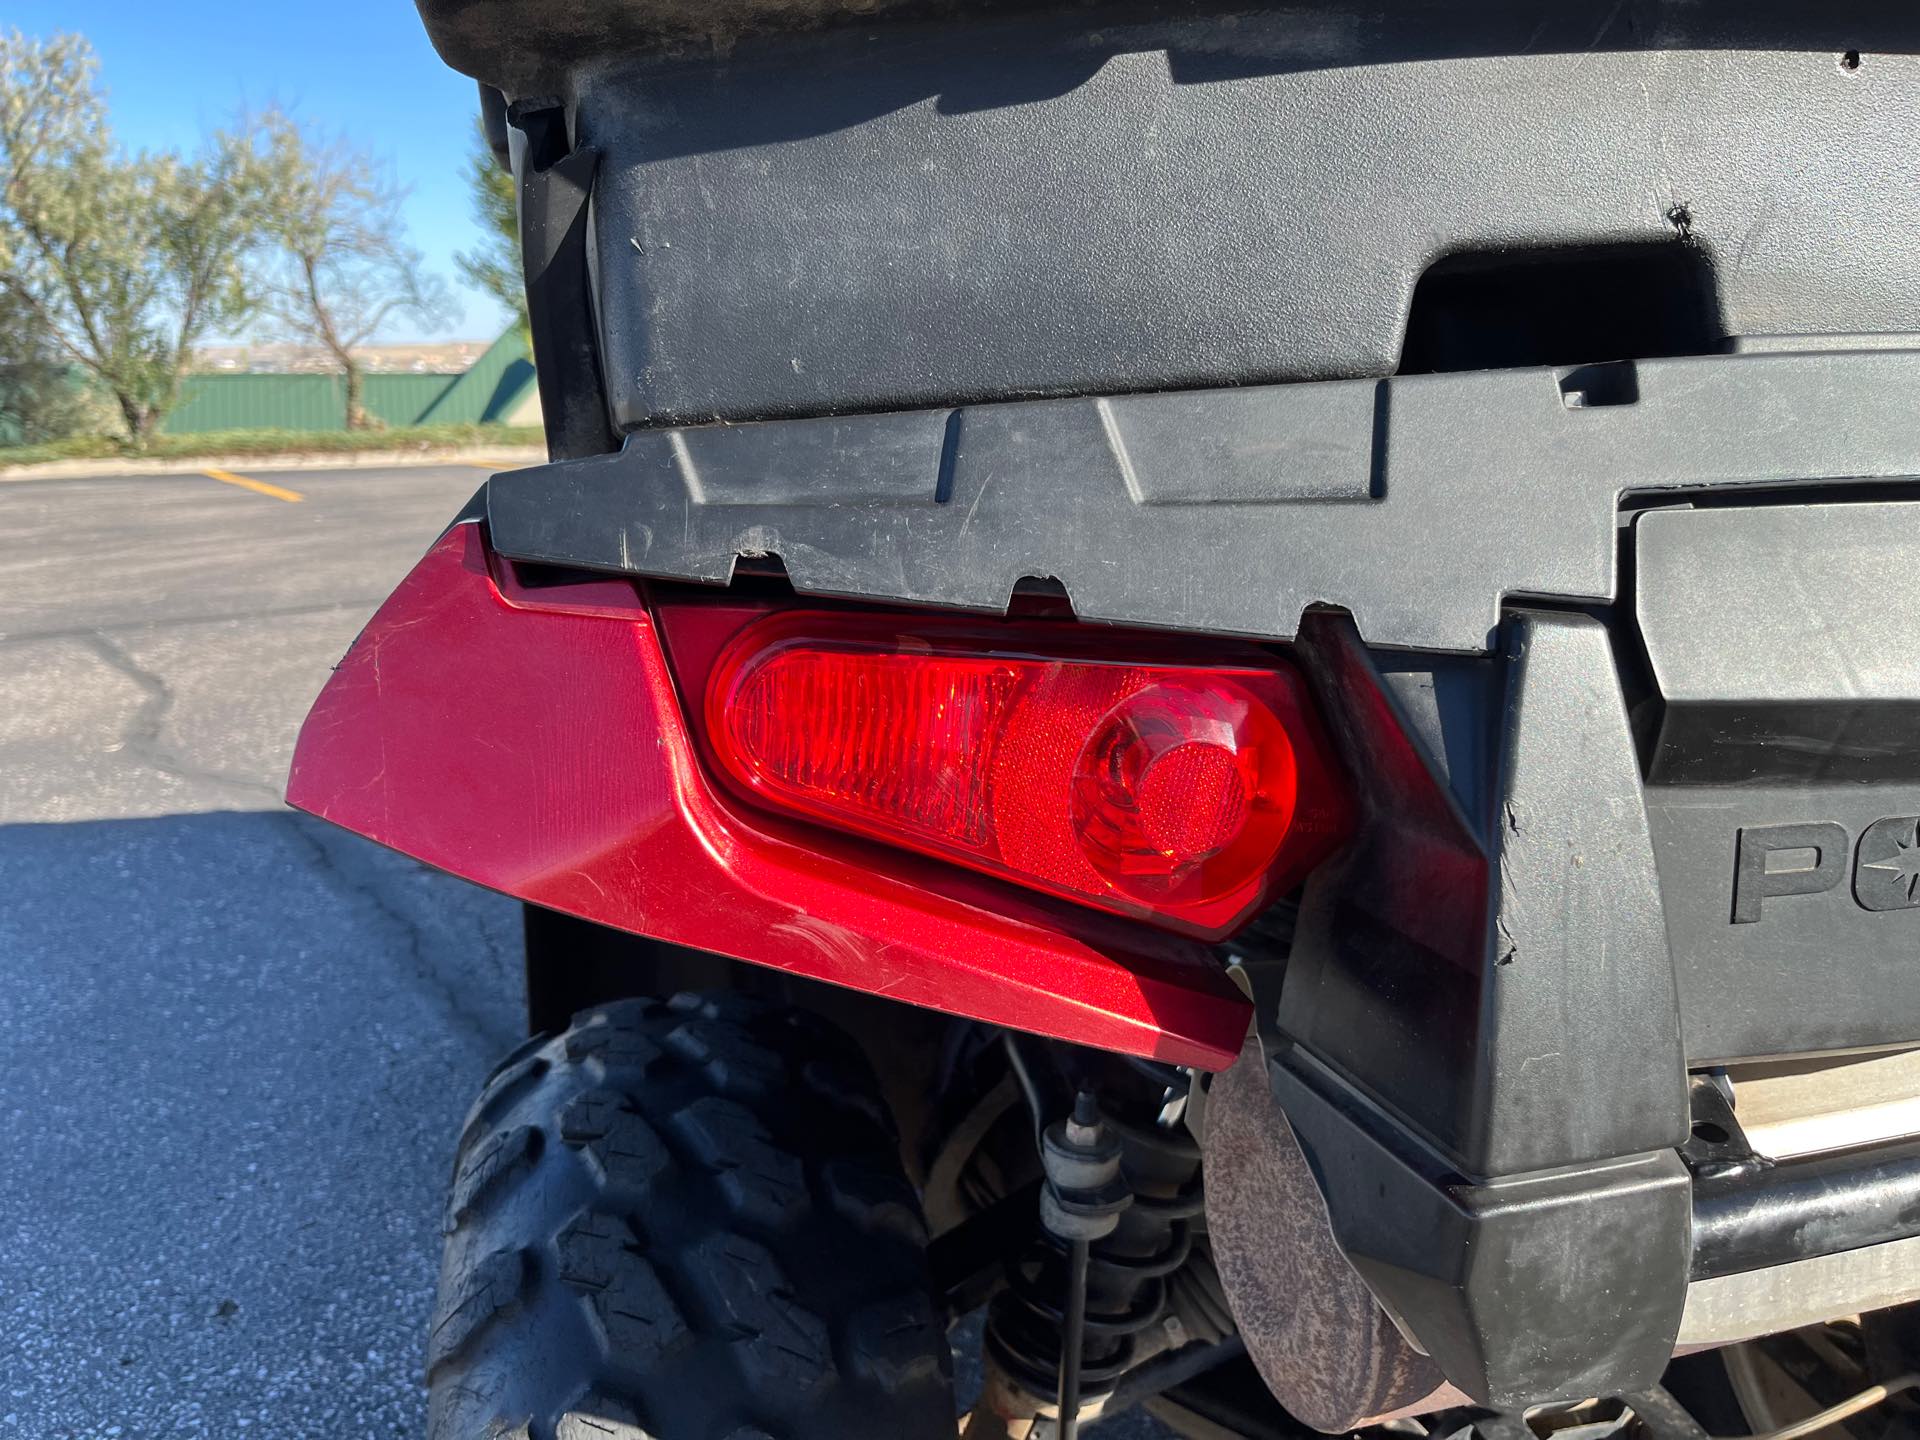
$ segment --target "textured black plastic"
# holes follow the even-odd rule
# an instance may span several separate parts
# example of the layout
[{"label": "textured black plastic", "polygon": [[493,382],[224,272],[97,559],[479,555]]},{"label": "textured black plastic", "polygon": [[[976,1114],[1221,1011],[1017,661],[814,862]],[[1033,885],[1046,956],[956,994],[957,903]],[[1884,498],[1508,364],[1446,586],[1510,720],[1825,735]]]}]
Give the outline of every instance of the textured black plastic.
[{"label": "textured black plastic", "polygon": [[[1019,15],[1010,7],[908,6],[964,11],[966,23],[871,21],[758,40],[739,30],[811,25],[844,6],[812,3],[489,5],[427,0],[423,9],[451,58],[497,83],[567,93],[578,142],[604,155],[593,199],[599,317],[613,412],[620,427],[929,406],[1011,395],[1078,394],[1391,373],[1397,367],[1416,283],[1432,264],[1468,254],[1516,259],[1592,246],[1690,246],[1711,278],[1710,304],[1727,334],[1908,329],[1920,200],[1900,115],[1912,113],[1919,18],[1901,8],[1635,2],[1594,12],[1515,3],[1328,3],[1219,16],[1172,5]],[[619,56],[675,29],[722,40],[717,58]],[[1610,308],[1671,310],[1672,295],[1613,293]]]},{"label": "textured black plastic", "polygon": [[[1308,69],[1510,53],[1585,54],[1628,48],[1734,48],[1818,51],[1847,44],[1869,55],[1908,47],[1915,29],[1904,9],[1873,0],[1833,0],[1814,12],[1796,0],[1639,0],[1598,12],[1574,8],[1544,11],[1531,0],[1318,0],[1285,12],[1296,38],[1288,56],[1295,67]],[[1026,0],[568,0],[416,0],[431,36],[450,66],[518,95],[557,90],[567,73],[611,55],[652,53],[675,59],[730,56],[755,38],[846,29],[865,39],[904,22],[967,18],[977,21],[1026,16],[1074,7]],[[1115,23],[1218,14],[1229,24],[1273,6],[1107,2],[1096,12],[1109,43],[1119,44]],[[1202,53],[1213,59],[1213,71],[1228,76],[1250,63],[1230,41]]]},{"label": "textured black plastic", "polygon": [[1642,515],[1635,526],[1638,584],[1636,615],[1665,708],[1649,777],[1662,784],[1750,784],[1787,781],[1826,785],[1881,781],[1920,782],[1920,670],[1911,656],[1911,614],[1901,602],[1903,578],[1920,568],[1920,501],[1673,510]]},{"label": "textured black plastic", "polygon": [[1059,579],[1083,619],[1287,639],[1313,604],[1346,608],[1370,645],[1485,652],[1504,596],[1604,601],[1617,596],[1617,512],[1621,494],[1920,476],[1920,427],[1912,422],[1920,349],[1680,357],[1637,364],[1634,403],[1570,408],[1558,370],[1532,369],[1041,402],[633,433],[618,454],[505,474],[490,487],[489,516],[496,548],[515,558],[682,579],[726,581],[738,557],[778,554],[798,591],[1001,611],[1022,576]]},{"label": "textured black plastic", "polygon": [[1376,1292],[1460,1387],[1484,1403],[1508,1405],[1650,1385],[1666,1364],[1684,1304],[1690,1194],[1677,1154],[1690,1124],[1678,1010],[1634,743],[1605,627],[1588,616],[1517,612],[1508,619],[1499,655],[1481,662],[1376,661],[1343,618],[1312,617],[1296,651],[1314,678],[1363,803],[1361,833],[1342,859],[1308,882],[1272,1034],[1274,1088],[1320,1180],[1340,1242]]},{"label": "textured black plastic", "polygon": [[[1910,850],[1920,821],[1920,786],[1828,786],[1651,787],[1647,799],[1681,995],[1688,1055],[1698,1064],[1920,1041],[1920,913],[1903,885],[1898,909],[1871,910],[1859,904],[1860,847],[1874,827],[1886,821]],[[1784,823],[1835,825],[1850,843],[1839,855],[1841,875],[1818,891],[1766,898],[1755,921],[1740,924],[1733,908],[1741,830]]]},{"label": "textured black plastic", "polygon": [[510,143],[520,151],[514,170],[519,178],[519,218],[530,329],[549,453],[555,459],[605,453],[618,445],[610,422],[591,297],[590,198],[599,157],[593,150],[572,147],[564,109],[551,105],[513,107]]},{"label": "textured black plastic", "polygon": [[1277,1019],[1283,1034],[1362,1086],[1467,1176],[1499,1176],[1599,1161],[1680,1144],[1688,1124],[1677,1002],[1633,743],[1604,627],[1588,617],[1521,613],[1509,619],[1501,656],[1435,704],[1437,731],[1492,733],[1498,747],[1462,795],[1443,789],[1420,724],[1410,722],[1344,621],[1315,619],[1297,650],[1325,699],[1332,729],[1360,792],[1365,817],[1359,839],[1308,884]]},{"label": "textured black plastic", "polygon": [[1347,1085],[1297,1049],[1280,1045],[1270,1067],[1274,1092],[1308,1157],[1342,1248],[1377,1296],[1433,1356],[1448,1380],[1485,1405],[1515,1409],[1551,1399],[1613,1393],[1654,1383],[1670,1359],[1684,1304],[1688,1260],[1689,1180],[1677,1155],[1668,1149],[1590,1167],[1474,1182],[1461,1178]]},{"label": "textured black plastic", "polygon": [[[1004,395],[1110,392],[1393,373],[1420,275],[1446,255],[1633,243],[1697,247],[1714,275],[1725,333],[1910,328],[1920,185],[1860,181],[1911,171],[1905,128],[1885,121],[1914,105],[1913,71],[1895,59],[1843,72],[1836,53],[1639,52],[1537,54],[1339,69],[1303,64],[1328,38],[1290,12],[1095,36],[985,27],[817,40],[734,55],[726,65],[596,69],[578,78],[578,132],[607,156],[595,197],[601,317],[613,410],[620,426],[926,406]],[[1668,295],[1615,293],[1617,308],[1671,305]],[[1538,12],[1514,21],[1513,49],[1539,24]]]},{"label": "textured black plastic", "polygon": [[1681,991],[1688,1054],[1696,1063],[1907,1042],[1920,1036],[1920,778],[1920,669],[1914,665],[1903,594],[1920,566],[1920,502],[1853,502],[1656,511],[1637,519],[1635,613],[1662,704],[1650,738],[1647,802]]}]

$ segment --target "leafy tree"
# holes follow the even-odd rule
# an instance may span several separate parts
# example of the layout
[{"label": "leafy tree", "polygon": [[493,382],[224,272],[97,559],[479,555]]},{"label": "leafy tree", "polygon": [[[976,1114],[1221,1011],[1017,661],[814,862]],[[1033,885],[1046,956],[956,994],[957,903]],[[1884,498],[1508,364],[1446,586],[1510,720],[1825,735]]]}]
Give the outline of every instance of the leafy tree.
[{"label": "leafy tree", "polygon": [[41,42],[12,29],[0,36],[0,289],[56,351],[96,380],[111,397],[132,440],[145,444],[174,403],[197,342],[240,322],[252,307],[241,264],[260,223],[260,171],[247,135],[216,131],[192,158],[173,153],[126,153],[113,141],[96,81],[97,59],[85,39],[66,34]]},{"label": "leafy tree", "polygon": [[78,367],[66,357],[37,316],[8,288],[0,286],[0,444],[38,444],[99,428],[105,418],[99,411],[96,392],[85,381]]},{"label": "leafy tree", "polygon": [[482,227],[482,241],[479,248],[455,256],[457,266],[469,281],[492,296],[513,313],[524,336],[529,330],[517,214],[517,187],[513,174],[497,162],[482,125],[476,128],[475,143],[467,164],[474,212]]},{"label": "leafy tree", "polygon": [[401,208],[407,192],[368,152],[343,139],[323,140],[276,111],[261,120],[263,161],[268,170],[271,199],[261,271],[262,300],[269,317],[291,336],[324,347],[345,376],[347,428],[360,430],[377,424],[364,407],[364,369],[358,353],[390,320],[406,314],[428,324],[444,312],[444,292],[436,278],[422,271],[422,256],[407,243]]}]

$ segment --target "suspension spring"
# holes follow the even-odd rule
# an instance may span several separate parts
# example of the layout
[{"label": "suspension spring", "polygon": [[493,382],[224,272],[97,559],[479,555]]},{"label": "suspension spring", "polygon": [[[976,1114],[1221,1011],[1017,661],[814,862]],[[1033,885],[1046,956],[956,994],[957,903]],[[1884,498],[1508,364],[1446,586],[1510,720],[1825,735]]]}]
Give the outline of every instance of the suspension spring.
[{"label": "suspension spring", "polygon": [[[1099,1138],[1100,1162],[1064,1144],[1075,1126],[1051,1126],[1045,1141],[1049,1182],[1042,1201],[1043,1227],[1029,1251],[1007,1270],[1007,1286],[989,1306],[986,1344],[1006,1373],[1036,1396],[1054,1398],[1062,1374],[1077,1360],[1074,1391],[1088,1399],[1109,1393],[1138,1358],[1140,1336],[1162,1323],[1168,1304],[1167,1278],[1187,1261],[1191,1247],[1190,1222],[1203,1206],[1197,1181],[1174,1196],[1151,1196],[1132,1192],[1121,1177],[1120,1162],[1127,1126],[1100,1125],[1097,1110],[1081,1109],[1075,1120],[1090,1114]],[[1099,1194],[1076,1193],[1072,1181],[1096,1178],[1101,1172],[1113,1178]],[[1079,1316],[1072,1310],[1078,1296],[1085,1307]],[[1077,1270],[1084,1249],[1084,1281]],[[1070,1343],[1073,1331],[1079,1331],[1081,1344]]]}]

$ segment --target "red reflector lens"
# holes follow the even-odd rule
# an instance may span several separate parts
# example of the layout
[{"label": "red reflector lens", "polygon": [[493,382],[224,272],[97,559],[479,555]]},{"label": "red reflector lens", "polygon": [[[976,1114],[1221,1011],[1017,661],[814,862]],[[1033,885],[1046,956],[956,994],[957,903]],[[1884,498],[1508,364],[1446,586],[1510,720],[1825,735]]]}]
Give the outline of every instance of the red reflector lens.
[{"label": "red reflector lens", "polygon": [[1294,750],[1273,709],[1240,683],[1223,679],[1160,680],[1126,698],[1107,715],[1079,758],[1074,779],[1073,822],[1089,861],[1116,889],[1155,902],[1216,898],[1264,872],[1282,845],[1292,823],[1297,793]]},{"label": "red reflector lens", "polygon": [[1202,933],[1222,933],[1317,864],[1344,833],[1346,820],[1326,751],[1297,675],[1282,664],[1199,666],[1062,658],[1002,651],[974,632],[931,625],[922,633],[840,620],[790,615],[753,625],[729,646],[712,672],[706,708],[710,741],[727,775],[763,803],[839,827],[949,858],[1103,908],[1156,917]]},{"label": "red reflector lens", "polygon": [[831,818],[861,818],[934,842],[977,850],[990,845],[993,827],[989,803],[990,755],[1018,678],[1013,667],[996,661],[949,658],[931,663],[918,656],[793,648],[777,651],[742,669],[724,706],[722,731],[732,743],[721,748],[739,777],[775,797],[824,811]]}]

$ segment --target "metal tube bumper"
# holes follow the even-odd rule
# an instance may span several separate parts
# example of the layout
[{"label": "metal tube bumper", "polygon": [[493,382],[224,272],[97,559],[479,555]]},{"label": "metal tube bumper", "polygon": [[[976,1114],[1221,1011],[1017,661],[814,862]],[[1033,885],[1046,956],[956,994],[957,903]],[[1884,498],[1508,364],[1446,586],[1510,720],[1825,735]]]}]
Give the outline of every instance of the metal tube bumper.
[{"label": "metal tube bumper", "polygon": [[1700,1177],[1694,1187],[1692,1278],[1697,1282],[1920,1236],[1920,1138],[1892,1146],[1827,1154],[1750,1171]]}]

